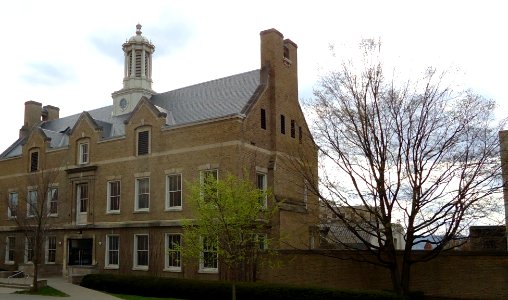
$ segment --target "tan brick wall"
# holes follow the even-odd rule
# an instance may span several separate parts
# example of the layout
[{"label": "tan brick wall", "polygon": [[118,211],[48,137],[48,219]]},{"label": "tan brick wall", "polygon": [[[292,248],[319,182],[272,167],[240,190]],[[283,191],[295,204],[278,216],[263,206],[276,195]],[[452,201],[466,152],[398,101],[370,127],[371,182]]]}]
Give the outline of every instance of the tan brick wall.
[{"label": "tan brick wall", "polygon": [[[508,252],[500,253],[462,252],[456,251],[444,253],[436,259],[423,263],[413,265],[411,276],[411,290],[425,292],[426,296],[446,297],[456,299],[505,299],[508,294]],[[281,268],[262,268],[258,277],[260,281],[346,289],[384,289],[392,289],[389,270],[369,264],[346,259],[352,255],[351,251],[280,251],[275,258],[281,263]]]}]

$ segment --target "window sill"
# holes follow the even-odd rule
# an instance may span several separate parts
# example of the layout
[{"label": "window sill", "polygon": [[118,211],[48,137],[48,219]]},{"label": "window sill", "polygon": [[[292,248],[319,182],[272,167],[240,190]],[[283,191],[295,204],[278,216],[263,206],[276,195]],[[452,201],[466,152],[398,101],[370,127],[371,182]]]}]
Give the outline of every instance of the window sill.
[{"label": "window sill", "polygon": [[148,271],[148,266],[135,266],[131,269],[134,271]]},{"label": "window sill", "polygon": [[57,263],[55,262],[45,262],[46,265],[54,265]]},{"label": "window sill", "polygon": [[104,269],[109,269],[113,270],[115,269],[119,269],[119,266],[117,265],[108,265],[110,266],[105,266]]},{"label": "window sill", "polygon": [[149,209],[143,209],[141,210],[134,210],[133,214],[134,213],[149,213],[150,212]]},{"label": "window sill", "polygon": [[15,263],[15,261],[5,261],[4,264],[7,265],[14,265]]},{"label": "window sill", "polygon": [[198,273],[209,274],[218,274],[219,272],[218,273],[218,268],[205,268],[201,269],[201,267],[198,271]]},{"label": "window sill", "polygon": [[51,214],[48,216],[54,218],[58,217],[58,214]]},{"label": "window sill", "polygon": [[164,268],[163,270],[164,272],[168,272],[181,273],[182,271],[182,269],[180,268]]},{"label": "window sill", "polygon": [[169,212],[174,211],[183,211],[183,209],[180,205],[179,207],[167,207],[166,206],[165,211]]},{"label": "window sill", "polygon": [[107,211],[106,214],[113,215],[119,215],[120,213],[120,211]]}]

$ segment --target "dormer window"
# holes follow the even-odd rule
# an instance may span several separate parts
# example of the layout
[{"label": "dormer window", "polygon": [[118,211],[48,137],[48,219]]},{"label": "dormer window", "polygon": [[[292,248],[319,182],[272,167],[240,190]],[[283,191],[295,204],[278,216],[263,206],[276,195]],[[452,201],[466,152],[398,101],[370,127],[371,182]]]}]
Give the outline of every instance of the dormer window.
[{"label": "dormer window", "polygon": [[30,167],[29,165],[30,172],[35,172],[39,170],[39,151],[37,150],[33,150],[31,151],[30,152]]},{"label": "dormer window", "polygon": [[150,132],[148,129],[144,129],[137,132],[137,155],[145,155],[150,153]]},{"label": "dormer window", "polygon": [[82,142],[78,143],[78,160],[79,164],[88,164],[89,162],[89,144],[86,140],[86,142]]}]

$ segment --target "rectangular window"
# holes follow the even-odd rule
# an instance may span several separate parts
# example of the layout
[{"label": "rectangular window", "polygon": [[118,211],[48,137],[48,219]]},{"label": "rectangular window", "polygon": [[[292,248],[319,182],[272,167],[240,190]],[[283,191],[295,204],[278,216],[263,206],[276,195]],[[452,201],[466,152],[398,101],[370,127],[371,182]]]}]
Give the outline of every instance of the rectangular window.
[{"label": "rectangular window", "polygon": [[30,190],[28,191],[27,202],[27,216],[30,217],[34,217],[38,211],[37,206],[37,190]]},{"label": "rectangular window", "polygon": [[141,235],[135,235],[134,242],[134,268],[141,269],[148,269],[149,255],[149,239],[148,235],[144,234],[139,234]]},{"label": "rectangular window", "polygon": [[212,201],[213,197],[217,197],[217,193],[218,193],[216,185],[216,183],[218,179],[218,172],[217,168],[212,170],[207,170],[201,171],[201,176],[202,191],[201,191],[205,201]]},{"label": "rectangular window", "polygon": [[150,149],[150,137],[148,129],[143,131],[139,131],[137,137],[138,137],[137,146],[137,155],[145,155],[149,153]]},{"label": "rectangular window", "polygon": [[166,205],[166,209],[182,209],[182,178],[181,174],[173,174],[167,176],[167,195],[166,197],[167,201]]},{"label": "rectangular window", "polygon": [[119,236],[117,235],[107,235],[106,240],[106,258],[105,264],[107,268],[118,268],[119,266],[119,246],[120,248],[119,240]]},{"label": "rectangular window", "polygon": [[261,192],[262,190],[263,194],[261,198],[259,200],[262,207],[265,208],[267,207],[267,193],[266,195],[267,187],[267,175],[263,173],[258,173],[256,174],[257,180],[257,187]]},{"label": "rectangular window", "polygon": [[77,202],[78,208],[78,212],[82,214],[86,214],[88,205],[89,195],[88,183],[82,183],[77,185],[77,198],[78,196]]},{"label": "rectangular window", "polygon": [[149,178],[140,178],[136,179],[136,201],[135,210],[142,211],[147,211],[149,210],[150,188],[150,183]]},{"label": "rectangular window", "polygon": [[268,248],[268,243],[267,234],[257,234],[256,236],[256,240],[258,247],[259,250],[267,250]]},{"label": "rectangular window", "polygon": [[266,129],[266,113],[265,109],[261,109],[260,114],[261,112],[260,119],[261,127],[262,129]]},{"label": "rectangular window", "polygon": [[108,195],[107,202],[108,200],[107,207],[107,212],[112,213],[112,212],[116,213],[120,212],[120,181],[110,181],[109,183],[108,181],[107,191]]},{"label": "rectangular window", "polygon": [[11,218],[15,218],[17,217],[17,213],[18,203],[19,197],[17,192],[12,192],[10,193],[9,193],[8,212],[8,217]]},{"label": "rectangular window", "polygon": [[47,200],[48,202],[49,215],[52,216],[57,216],[58,214],[58,188],[54,187],[50,187],[48,190]]},{"label": "rectangular window", "polygon": [[166,255],[166,263],[165,268],[169,271],[181,271],[181,254],[180,250],[181,242],[181,235],[177,234],[166,234],[166,247],[165,251]]},{"label": "rectangular window", "polygon": [[30,172],[34,172],[38,170],[39,168],[39,152],[37,151],[32,151],[30,154]]},{"label": "rectangular window", "polygon": [[46,263],[47,263],[51,264],[56,262],[56,237],[54,236],[49,236],[47,237],[46,246],[47,251],[46,254]]},{"label": "rectangular window", "polygon": [[86,142],[81,142],[83,143],[79,143],[79,164],[88,164],[89,162],[89,144]]},{"label": "rectangular window", "polygon": [[200,262],[200,272],[209,272],[214,273],[218,272],[218,260],[217,243],[217,239],[213,239],[204,237],[202,239],[202,250]]},{"label": "rectangular window", "polygon": [[302,128],[303,127],[299,126],[299,138],[298,136],[299,140],[300,145],[302,142],[303,133],[302,132]]},{"label": "rectangular window", "polygon": [[280,126],[281,134],[285,134],[286,130],[285,129],[285,117],[284,115],[280,115]]},{"label": "rectangular window", "polygon": [[296,125],[295,120],[291,120],[290,124],[290,128],[291,132],[290,133],[292,138],[295,138],[296,134]]},{"label": "rectangular window", "polygon": [[25,261],[26,263],[30,263],[33,262],[34,255],[34,251],[33,247],[34,243],[34,240],[31,236],[30,238],[26,238],[25,253]]},{"label": "rectangular window", "polygon": [[14,264],[15,262],[15,246],[16,248],[15,241],[15,237],[13,236],[8,236],[6,240],[6,244],[5,261],[6,264]]}]

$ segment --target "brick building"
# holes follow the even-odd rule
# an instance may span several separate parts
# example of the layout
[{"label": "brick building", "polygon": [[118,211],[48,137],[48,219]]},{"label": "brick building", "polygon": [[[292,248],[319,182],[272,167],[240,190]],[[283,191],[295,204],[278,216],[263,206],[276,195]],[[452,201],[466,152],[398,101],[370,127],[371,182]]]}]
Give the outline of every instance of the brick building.
[{"label": "brick building", "polygon": [[[508,244],[508,186],[506,183],[508,182],[508,130],[504,130],[499,132],[500,149],[501,157],[502,177],[504,184],[503,193],[504,197],[505,217],[505,238]],[[508,250],[508,245],[507,243],[506,247]]]},{"label": "brick building", "polygon": [[[153,44],[143,36],[138,24],[136,34],[122,45],[125,61],[123,88],[112,93],[112,105],[61,118],[58,108],[33,101],[26,102],[24,120],[19,139],[0,155],[0,269],[15,269],[30,265],[31,246],[15,222],[15,218],[31,214],[30,203],[46,200],[52,226],[45,242],[43,269],[49,272],[67,275],[74,266],[83,266],[102,271],[186,277],[215,277],[220,267],[216,265],[185,265],[169,258],[172,244],[181,240],[182,221],[192,219],[193,214],[186,200],[189,182],[197,181],[205,175],[211,174],[219,178],[226,173],[248,177],[262,189],[270,189],[281,207],[271,223],[270,235],[276,241],[272,246],[278,248],[308,248],[311,240],[311,225],[317,223],[317,199],[307,193],[303,177],[289,167],[289,158],[300,157],[317,175],[317,154],[298,100],[297,63],[297,45],[273,28],[261,32],[261,63],[259,69],[162,93],[156,93],[151,87]],[[49,183],[44,192],[36,179],[45,175]]]}]

